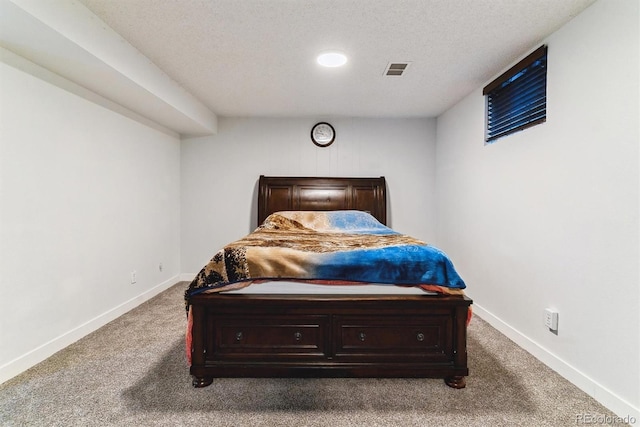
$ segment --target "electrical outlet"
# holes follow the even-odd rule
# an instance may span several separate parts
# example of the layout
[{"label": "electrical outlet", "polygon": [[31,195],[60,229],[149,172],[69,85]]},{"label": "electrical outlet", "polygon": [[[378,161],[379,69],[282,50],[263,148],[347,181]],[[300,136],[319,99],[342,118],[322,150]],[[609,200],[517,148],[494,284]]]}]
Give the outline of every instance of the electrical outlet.
[{"label": "electrical outlet", "polygon": [[131,272],[131,284],[135,284],[137,281],[137,273],[135,270]]},{"label": "electrical outlet", "polygon": [[553,331],[557,331],[558,329],[558,312],[552,309],[548,308],[544,310],[544,323],[549,329]]}]

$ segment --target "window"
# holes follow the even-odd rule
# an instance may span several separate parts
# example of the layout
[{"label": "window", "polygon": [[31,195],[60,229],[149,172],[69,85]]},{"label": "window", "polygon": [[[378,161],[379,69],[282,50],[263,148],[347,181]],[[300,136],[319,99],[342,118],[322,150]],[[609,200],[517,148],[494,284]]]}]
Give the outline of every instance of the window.
[{"label": "window", "polygon": [[483,95],[486,95],[487,109],[487,122],[485,140],[488,144],[499,138],[546,121],[546,90],[547,46],[542,46],[497,78],[483,89]]}]

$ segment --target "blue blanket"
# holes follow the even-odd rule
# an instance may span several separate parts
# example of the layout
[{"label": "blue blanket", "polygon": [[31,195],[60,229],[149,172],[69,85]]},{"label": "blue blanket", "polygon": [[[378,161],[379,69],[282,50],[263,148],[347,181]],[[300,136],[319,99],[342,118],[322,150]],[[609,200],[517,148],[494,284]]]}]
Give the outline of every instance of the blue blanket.
[{"label": "blue blanket", "polygon": [[399,233],[383,225],[368,213],[357,211],[331,211],[327,212],[291,211],[275,213],[269,216],[261,226],[245,237],[222,248],[198,274],[187,290],[186,297],[208,290],[226,290],[233,284],[254,280],[304,280],[361,282],[404,285],[433,285],[456,289],[465,289],[465,284],[444,252],[417,239]]}]

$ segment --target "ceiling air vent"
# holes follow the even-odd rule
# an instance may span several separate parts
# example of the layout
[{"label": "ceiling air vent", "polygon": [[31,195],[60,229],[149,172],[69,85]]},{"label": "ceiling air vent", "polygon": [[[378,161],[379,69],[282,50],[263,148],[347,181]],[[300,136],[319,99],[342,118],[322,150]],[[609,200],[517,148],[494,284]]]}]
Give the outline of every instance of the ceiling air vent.
[{"label": "ceiling air vent", "polygon": [[389,76],[402,76],[406,71],[411,63],[409,62],[391,62],[386,67],[384,75]]}]

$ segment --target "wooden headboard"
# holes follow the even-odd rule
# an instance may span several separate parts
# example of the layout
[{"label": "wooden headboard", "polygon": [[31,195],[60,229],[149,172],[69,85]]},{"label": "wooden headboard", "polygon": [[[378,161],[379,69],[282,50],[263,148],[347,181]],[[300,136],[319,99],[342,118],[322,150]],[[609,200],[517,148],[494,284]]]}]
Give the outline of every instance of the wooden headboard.
[{"label": "wooden headboard", "polygon": [[274,212],[292,210],[318,211],[339,210],[351,209],[369,212],[382,223],[386,225],[386,186],[384,177],[368,178],[309,177],[271,177],[262,175],[259,180],[258,203],[258,225],[262,224],[268,215]]}]

